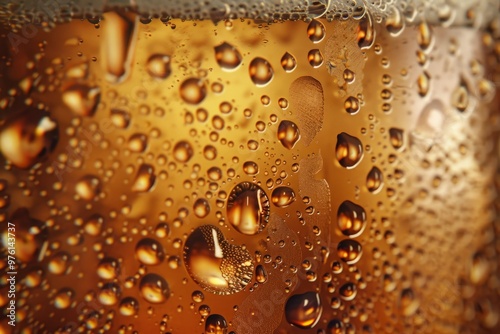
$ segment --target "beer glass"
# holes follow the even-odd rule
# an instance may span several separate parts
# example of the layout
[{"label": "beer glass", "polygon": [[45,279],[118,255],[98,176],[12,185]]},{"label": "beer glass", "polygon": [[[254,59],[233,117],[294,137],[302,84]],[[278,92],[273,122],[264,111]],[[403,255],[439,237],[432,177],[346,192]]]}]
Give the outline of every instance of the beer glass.
[{"label": "beer glass", "polygon": [[500,21],[499,0],[435,1],[426,0],[158,1],[1,1],[0,10],[0,156],[1,310],[0,333],[350,333],[499,333],[500,325],[498,158],[499,103]]}]

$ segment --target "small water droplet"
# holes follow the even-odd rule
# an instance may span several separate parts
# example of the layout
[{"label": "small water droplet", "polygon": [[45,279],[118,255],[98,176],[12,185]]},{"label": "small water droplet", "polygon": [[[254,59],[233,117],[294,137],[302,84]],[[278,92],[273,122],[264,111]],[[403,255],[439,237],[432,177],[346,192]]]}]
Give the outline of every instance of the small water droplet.
[{"label": "small water droplet", "polygon": [[341,286],[339,290],[340,298],[346,301],[350,301],[354,299],[356,297],[357,293],[357,289],[355,284],[351,282],[348,282]]},{"label": "small water droplet", "polygon": [[357,263],[361,257],[362,253],[362,247],[360,243],[354,240],[350,239],[345,239],[338,244],[337,251],[339,258],[345,262],[350,265]]},{"label": "small water droplet", "polygon": [[171,69],[170,65],[171,63],[170,56],[162,54],[155,54],[150,56],[146,64],[146,69],[149,75],[157,79],[166,79],[171,73]]},{"label": "small water droplet", "polygon": [[144,152],[147,146],[147,136],[143,134],[139,133],[136,133],[131,136],[128,141],[128,148],[132,151],[138,153]]},{"label": "small water droplet", "polygon": [[101,304],[107,306],[115,305],[118,301],[120,297],[121,293],[121,290],[119,286],[115,283],[106,283],[100,290],[98,294],[98,299]]},{"label": "small water droplet", "polygon": [[419,301],[416,297],[413,290],[410,288],[405,288],[401,293],[400,303],[403,315],[406,316],[410,316],[416,313],[420,305]]},{"label": "small water droplet", "polygon": [[424,72],[418,77],[417,81],[418,91],[419,95],[423,97],[426,96],[429,91],[430,87],[430,83],[431,79],[429,74],[426,72]]},{"label": "small water droplet", "polygon": [[280,122],[277,133],[279,139],[283,146],[291,150],[300,139],[300,133],[298,128],[296,124],[287,120],[285,120]]},{"label": "small water droplet", "polygon": [[360,106],[359,101],[356,97],[350,96],[345,100],[344,105],[344,107],[346,111],[350,114],[355,114],[360,110]]},{"label": "small water droplet", "polygon": [[93,175],[84,176],[76,183],[75,188],[76,193],[83,199],[88,201],[93,200],[101,193],[101,182],[99,178]]},{"label": "small water droplet", "polygon": [[252,161],[246,161],[243,165],[243,169],[246,174],[250,176],[253,176],[258,174],[259,170],[258,164]]},{"label": "small water droplet", "polygon": [[59,290],[55,296],[54,299],[54,306],[59,309],[64,309],[68,308],[71,304],[72,300],[74,296],[74,291],[68,288],[62,288],[64,289]]},{"label": "small water droplet", "polygon": [[62,94],[62,99],[66,106],[75,114],[79,116],[92,116],[95,112],[101,96],[101,92],[99,87],[90,87],[86,85],[82,84],[75,84],[67,88],[66,88]]},{"label": "small water droplet", "polygon": [[380,190],[383,184],[383,174],[381,170],[375,166],[369,171],[369,172],[366,179],[366,186],[369,191],[373,193],[375,193],[379,190]]},{"label": "small water droplet", "polygon": [[394,128],[390,128],[389,131],[390,140],[391,144],[394,148],[399,150],[403,147],[404,143],[404,132],[402,129]]},{"label": "small water droplet", "polygon": [[121,300],[119,308],[120,313],[125,316],[132,316],[136,315],[139,309],[139,304],[137,300],[135,298],[131,297],[126,297]]},{"label": "small water droplet", "polygon": [[257,265],[256,270],[255,268],[256,280],[257,282],[262,284],[266,282],[268,278],[267,272],[264,267],[263,265]]},{"label": "small water droplet", "polygon": [[209,203],[206,199],[202,198],[198,198],[195,202],[193,206],[193,211],[195,215],[199,218],[203,218],[207,216],[208,215],[210,211],[210,207]]},{"label": "small water droplet", "polygon": [[350,169],[355,167],[361,160],[363,156],[363,149],[361,141],[356,137],[355,137],[343,132],[338,135],[337,136],[336,153],[336,157],[341,166]]},{"label": "small water droplet", "polygon": [[320,50],[318,49],[313,49],[308,52],[308,61],[310,65],[314,68],[316,68],[320,67],[323,63],[324,59],[322,54]]},{"label": "small water droplet", "polygon": [[227,333],[228,325],[224,317],[218,314],[212,314],[206,319],[205,324],[205,334],[225,334]]},{"label": "small water droplet", "polygon": [[120,271],[120,266],[118,260],[114,259],[115,258],[107,257],[109,258],[105,258],[100,261],[97,267],[97,273],[99,277],[103,279],[110,280],[114,279],[119,276],[118,275]]}]

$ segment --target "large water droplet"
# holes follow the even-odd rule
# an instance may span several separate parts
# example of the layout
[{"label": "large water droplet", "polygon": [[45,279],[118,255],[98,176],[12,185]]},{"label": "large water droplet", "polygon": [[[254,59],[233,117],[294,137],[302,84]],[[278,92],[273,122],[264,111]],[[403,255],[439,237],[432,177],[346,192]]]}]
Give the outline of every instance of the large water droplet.
[{"label": "large water droplet", "polygon": [[146,265],[157,265],[164,261],[165,253],[162,245],[157,241],[153,239],[149,238],[142,238],[137,244],[135,249],[135,253],[137,257],[140,262]]},{"label": "large water droplet", "polygon": [[404,30],[405,26],[405,21],[400,12],[396,7],[392,7],[388,14],[388,16],[385,21],[385,25],[387,29],[392,36],[398,36]]},{"label": "large water droplet", "polygon": [[98,298],[99,302],[103,305],[109,306],[114,305],[118,302],[121,294],[121,290],[119,286],[115,283],[106,283],[100,290],[98,294]]},{"label": "large water droplet", "polygon": [[206,319],[205,324],[205,334],[225,334],[227,333],[228,325],[224,317],[218,314],[212,314]]},{"label": "large water droplet", "polygon": [[324,39],[326,32],[325,27],[320,21],[316,20],[312,20],[309,24],[307,30],[307,34],[310,40],[314,43],[318,43]]},{"label": "large water droplet", "polygon": [[207,91],[206,92],[206,87],[202,80],[195,78],[188,78],[181,83],[180,90],[180,96],[186,103],[195,105],[201,103],[205,99]]},{"label": "large water droplet", "polygon": [[249,235],[253,235],[262,231],[268,223],[270,210],[269,200],[264,190],[255,184],[248,182],[242,182],[233,188],[229,196],[227,204],[227,218],[233,227],[241,233]]},{"label": "large water droplet", "polygon": [[114,258],[108,257],[103,259],[99,262],[99,263],[97,267],[97,273],[99,277],[103,279],[110,280],[117,278],[120,271],[120,268],[119,261]]},{"label": "large water droplet", "polygon": [[139,304],[137,300],[135,298],[131,297],[126,297],[121,300],[119,308],[120,313],[125,316],[133,316],[137,314],[139,308]]},{"label": "large water droplet", "polygon": [[364,230],[366,226],[366,214],[364,209],[360,206],[350,201],[344,201],[339,207],[337,214],[337,222],[340,229],[343,234],[352,238],[359,236]]},{"label": "large water droplet", "polygon": [[249,71],[250,77],[253,82],[256,86],[261,87],[267,85],[273,79],[274,73],[273,69],[267,60],[259,57],[255,57],[251,62],[249,67]]},{"label": "large water droplet", "polygon": [[141,133],[136,133],[131,136],[128,141],[128,148],[132,151],[138,153],[144,152],[147,146],[147,136]]},{"label": "large water droplet", "polygon": [[137,192],[146,192],[150,190],[153,186],[155,184],[156,176],[154,172],[154,166],[147,164],[141,164],[137,172],[134,182],[132,186],[132,191]]},{"label": "large water droplet", "polygon": [[315,292],[305,292],[307,293],[292,295],[287,301],[285,307],[285,312],[286,320],[291,324],[303,329],[313,328],[318,322],[322,313],[322,307],[319,294]]},{"label": "large water droplet", "polygon": [[374,44],[376,32],[373,23],[373,19],[368,10],[363,17],[359,20],[359,24],[357,30],[357,40],[358,46],[362,49],[368,49]]},{"label": "large water droplet", "polygon": [[246,248],[231,244],[225,239],[222,233],[217,227],[210,225],[204,225],[197,228],[190,234],[185,243],[184,252],[184,261],[186,268],[192,279],[204,289],[215,294],[225,295],[240,292],[251,280],[254,268],[251,255]]},{"label": "large water droplet", "polygon": [[169,298],[170,292],[169,286],[166,280],[161,276],[157,274],[152,273],[145,275],[141,280],[139,286],[142,297],[147,301],[153,304],[158,304],[163,303]]},{"label": "large water droplet", "polygon": [[274,189],[272,193],[271,199],[273,204],[278,207],[283,208],[288,206],[295,201],[295,192],[291,188],[283,186]]},{"label": "large water droplet", "polygon": [[278,133],[277,131],[278,138],[284,147],[288,149],[292,149],[299,140],[300,138],[300,133],[298,128],[296,124],[290,121],[285,120],[281,121],[278,127]]},{"label": "large water droplet", "polygon": [[339,258],[344,261],[349,265],[357,263],[361,257],[362,253],[362,247],[360,243],[354,240],[350,239],[345,239],[338,244],[337,251]]},{"label": "large water droplet", "polygon": [[361,141],[356,137],[355,137],[343,132],[338,135],[337,136],[336,153],[336,157],[341,166],[349,169],[355,167],[361,160],[363,156],[363,149]]},{"label": "large water droplet", "polygon": [[9,120],[0,128],[0,149],[3,155],[15,166],[21,168],[28,168],[45,159],[55,148],[59,139],[59,130],[57,124],[46,112],[30,109]]},{"label": "large water droplet", "polygon": [[215,57],[217,62],[222,69],[230,71],[236,69],[240,65],[242,61],[242,57],[239,51],[229,43],[225,42],[213,48],[215,49]]}]

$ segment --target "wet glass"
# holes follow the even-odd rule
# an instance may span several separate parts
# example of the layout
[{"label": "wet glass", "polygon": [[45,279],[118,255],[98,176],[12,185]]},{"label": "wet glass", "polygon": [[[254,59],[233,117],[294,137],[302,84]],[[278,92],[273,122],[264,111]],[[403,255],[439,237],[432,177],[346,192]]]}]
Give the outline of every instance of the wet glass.
[{"label": "wet glass", "polygon": [[500,1],[300,1],[180,1],[0,2],[0,229],[2,246],[0,264],[0,333],[321,333],[497,333],[500,329],[500,230],[498,194],[500,45]]}]

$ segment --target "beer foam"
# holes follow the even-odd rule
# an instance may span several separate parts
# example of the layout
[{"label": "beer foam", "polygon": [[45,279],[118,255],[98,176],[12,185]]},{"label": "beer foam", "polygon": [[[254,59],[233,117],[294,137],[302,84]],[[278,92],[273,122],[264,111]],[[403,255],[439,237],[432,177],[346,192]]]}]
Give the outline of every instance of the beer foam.
[{"label": "beer foam", "polygon": [[197,0],[175,1],[147,0],[50,0],[46,1],[30,0],[10,1],[0,0],[0,20],[1,24],[14,30],[18,29],[27,22],[34,23],[45,23],[44,26],[49,27],[59,22],[65,22],[73,18],[85,18],[94,23],[98,22],[103,12],[118,8],[127,8],[140,14],[144,23],[155,18],[169,19],[176,18],[187,20],[211,20],[215,22],[230,19],[246,18],[264,22],[271,22],[277,20],[304,20],[321,17],[328,20],[358,18],[369,13],[379,22],[392,15],[397,11],[408,23],[416,23],[426,21],[432,24],[483,27],[493,19],[500,16],[500,0],[308,0],[264,0],[258,1],[236,0],[207,0],[202,2]]}]

